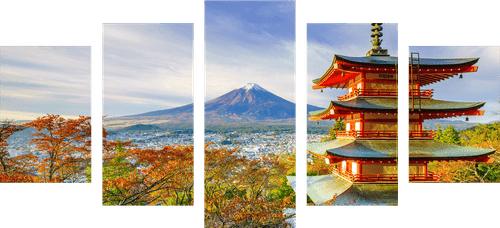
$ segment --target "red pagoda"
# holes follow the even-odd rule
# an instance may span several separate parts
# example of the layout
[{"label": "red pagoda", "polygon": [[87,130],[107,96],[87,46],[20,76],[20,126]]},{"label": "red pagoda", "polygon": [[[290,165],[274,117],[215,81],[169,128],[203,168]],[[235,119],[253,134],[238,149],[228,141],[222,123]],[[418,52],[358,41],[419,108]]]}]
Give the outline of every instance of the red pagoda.
[{"label": "red pagoda", "polygon": [[[333,181],[342,181],[348,184],[333,184],[342,188],[333,191],[337,196],[349,195],[349,198],[362,198],[377,201],[383,200],[388,203],[397,203],[397,160],[398,156],[397,144],[398,78],[397,68],[398,58],[390,56],[386,49],[381,49],[382,23],[372,23],[371,33],[373,48],[363,57],[353,57],[338,55],[334,55],[333,63],[323,76],[314,80],[313,89],[323,89],[328,88],[347,89],[347,93],[330,102],[329,107],[323,110],[310,112],[310,121],[317,121],[341,118],[345,121],[345,131],[337,131],[335,140],[319,143],[310,143],[307,147],[308,153],[319,158],[325,159],[326,163],[333,166]],[[428,133],[412,131],[409,137],[418,138],[427,137]],[[310,191],[308,186],[308,195],[316,194]],[[325,189],[317,189],[314,191],[328,191]]]},{"label": "red pagoda", "polygon": [[[397,202],[397,160],[398,156],[397,145],[398,128],[397,123],[398,100],[397,67],[397,57],[391,57],[386,50],[380,47],[382,34],[382,23],[372,23],[373,48],[363,57],[354,57],[334,55],[333,63],[323,76],[314,80],[313,89],[339,88],[347,89],[347,93],[330,102],[329,107],[323,110],[310,112],[310,121],[320,121],[340,118],[345,121],[345,131],[336,131],[336,139],[325,142],[308,144],[307,149],[309,154],[323,159],[333,166],[332,180],[337,183],[329,185],[339,188],[331,191],[340,196],[359,197],[374,201]],[[439,182],[439,175],[427,171],[427,164],[432,161],[451,161],[455,160],[485,162],[491,161],[488,155],[493,154],[495,150],[459,146],[433,141],[433,131],[422,129],[423,120],[474,115],[483,115],[484,111],[478,109],[484,106],[485,102],[456,102],[433,99],[433,89],[424,90],[420,88],[465,73],[478,71],[475,65],[480,58],[448,59],[424,59],[413,53],[409,60],[409,138],[409,157],[410,161],[409,180],[413,182]],[[327,191],[316,187],[310,187],[316,191]],[[308,195],[315,194],[312,190],[308,189]],[[339,179],[346,183],[338,184]]]}]

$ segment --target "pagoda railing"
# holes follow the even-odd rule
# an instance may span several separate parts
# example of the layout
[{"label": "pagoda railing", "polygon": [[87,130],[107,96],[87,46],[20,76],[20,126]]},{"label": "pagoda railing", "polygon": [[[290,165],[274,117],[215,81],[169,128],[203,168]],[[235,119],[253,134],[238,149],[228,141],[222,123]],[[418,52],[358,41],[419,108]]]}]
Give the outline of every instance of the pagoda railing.
[{"label": "pagoda railing", "polygon": [[435,182],[439,181],[440,177],[439,175],[432,172],[428,172],[427,174],[409,174],[409,181],[412,182]]},{"label": "pagoda railing", "polygon": [[416,139],[433,139],[434,135],[434,131],[432,130],[424,130],[420,131],[409,131],[409,138]]},{"label": "pagoda railing", "polygon": [[[397,97],[398,95],[398,90],[396,89],[353,89],[352,92],[342,96],[339,96],[338,99],[340,101],[348,100],[355,97],[362,96],[372,96],[377,97],[375,96],[388,97]],[[411,98],[413,92],[413,96],[419,96],[422,98],[431,98],[433,95],[433,89],[425,90],[418,90],[414,89],[408,93]]]},{"label": "pagoda railing", "polygon": [[397,182],[398,180],[398,175],[396,174],[353,174],[352,172],[345,170],[341,168],[334,168],[333,167],[332,172],[338,175],[343,177],[349,181],[354,183],[355,182],[359,182],[357,183],[364,182]]},{"label": "pagoda railing", "polygon": [[353,176],[352,172],[346,170],[341,168],[333,168],[332,171],[334,173],[345,178],[346,179],[351,182],[353,182],[354,178],[354,174]]},{"label": "pagoda railing", "polygon": [[[358,139],[369,138],[397,138],[398,136],[398,132],[396,131],[382,130],[383,131],[372,130],[370,131],[335,131],[336,133],[336,137],[339,138],[354,138]],[[430,130],[425,130],[421,131],[409,131],[409,138],[416,139],[432,139],[434,136],[434,131]]]},{"label": "pagoda railing", "polygon": [[336,131],[336,137],[339,138],[397,138],[397,131],[377,131],[373,130],[371,131]]},{"label": "pagoda railing", "polygon": [[410,98],[412,96],[412,92],[414,97],[427,98],[431,98],[433,95],[434,89],[424,90],[420,90],[414,89],[410,91],[409,94]]},{"label": "pagoda railing", "polygon": [[354,177],[354,181],[352,182],[397,182],[398,180],[398,174],[355,174]]}]

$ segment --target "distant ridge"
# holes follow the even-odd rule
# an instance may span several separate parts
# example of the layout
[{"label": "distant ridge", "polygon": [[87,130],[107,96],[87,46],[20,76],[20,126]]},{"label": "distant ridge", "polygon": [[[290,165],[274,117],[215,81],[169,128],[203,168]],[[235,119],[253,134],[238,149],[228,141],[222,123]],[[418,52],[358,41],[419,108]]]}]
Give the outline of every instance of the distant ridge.
[{"label": "distant ridge", "polygon": [[425,120],[423,124],[423,127],[429,130],[433,130],[437,129],[437,124],[441,124],[442,129],[444,129],[448,126],[452,126],[457,130],[461,130],[472,127],[478,125],[478,123],[475,123],[458,120],[452,120],[436,119],[433,119],[429,120]]},{"label": "distant ridge", "polygon": [[[268,123],[285,123],[290,124],[295,122],[295,103],[286,100],[274,94],[255,83],[249,83],[205,103],[205,121],[208,123],[255,123],[261,122]],[[169,109],[153,111],[139,114],[121,117],[109,118],[107,120],[118,120],[129,121],[138,120],[142,124],[149,124],[146,120],[153,120],[159,123],[176,123],[190,121],[192,122],[193,110],[193,104],[190,104]],[[307,106],[308,111],[318,110],[322,108],[311,105]]]},{"label": "distant ridge", "polygon": [[153,125],[137,124],[138,125],[134,125],[127,127],[126,127],[122,130],[129,131],[144,131],[157,130],[161,130],[161,128],[157,126]]}]

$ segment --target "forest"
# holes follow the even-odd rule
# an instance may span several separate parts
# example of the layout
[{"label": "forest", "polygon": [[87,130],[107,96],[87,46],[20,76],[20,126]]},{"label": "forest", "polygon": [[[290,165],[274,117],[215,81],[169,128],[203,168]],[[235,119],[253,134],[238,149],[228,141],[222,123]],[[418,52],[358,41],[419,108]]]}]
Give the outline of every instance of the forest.
[{"label": "forest", "polygon": [[[269,155],[257,160],[236,155],[237,149],[205,149],[205,216],[206,224],[223,227],[236,226],[262,226],[285,227],[291,225],[284,220],[295,216],[284,212],[286,208],[295,208],[295,192],[288,184],[286,175],[295,175],[295,155]],[[13,120],[5,120],[1,121],[0,182],[63,183],[91,182],[90,152],[91,138],[90,117],[81,116],[77,119],[65,119],[57,115],[48,114],[33,121],[22,124],[13,124]],[[193,146],[166,146],[161,149],[138,149],[129,141],[107,141],[108,132],[103,127],[103,162],[102,205],[193,205]],[[7,149],[9,145],[8,138],[14,134],[32,127],[36,131],[29,140],[37,150],[12,156]]]},{"label": "forest", "polygon": [[447,182],[464,183],[479,182],[483,183],[490,182],[500,182],[500,154],[498,151],[500,148],[500,122],[496,122],[492,124],[479,124],[476,126],[459,131],[455,130],[454,126],[447,126],[444,130],[439,124],[434,134],[434,140],[441,142],[457,145],[464,146],[481,148],[496,149],[497,151],[492,155],[489,156],[495,160],[491,163],[484,163],[469,161],[447,161],[437,162],[437,161],[429,163],[429,171],[435,172],[440,174],[440,182]]}]

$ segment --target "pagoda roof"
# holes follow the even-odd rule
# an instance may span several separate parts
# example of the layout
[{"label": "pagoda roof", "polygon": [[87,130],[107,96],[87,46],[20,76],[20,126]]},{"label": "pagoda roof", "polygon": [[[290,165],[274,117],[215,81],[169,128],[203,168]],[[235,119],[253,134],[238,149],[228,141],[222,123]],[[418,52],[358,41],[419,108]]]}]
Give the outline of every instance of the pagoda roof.
[{"label": "pagoda roof", "polygon": [[[395,68],[398,61],[398,57],[386,56],[369,56],[355,57],[339,55],[334,55],[333,61],[329,69],[319,78],[313,80],[314,85],[312,89],[316,89],[330,87],[345,88],[350,80],[361,72],[395,73]],[[459,73],[476,72],[477,70],[477,66],[472,66],[478,62],[479,58],[456,58],[450,59],[428,58],[420,58],[420,72],[421,78],[420,85],[423,86],[437,82],[458,75]],[[411,63],[411,59],[409,57],[409,63]]]},{"label": "pagoda roof", "polygon": [[[420,58],[420,63],[418,72],[420,75],[420,79],[417,83],[423,86],[438,82],[455,76],[462,73],[477,72],[478,66],[472,66],[478,62],[479,58],[442,59]],[[416,74],[417,72],[417,68],[409,70]],[[411,58],[410,63],[411,65]]]},{"label": "pagoda roof", "polygon": [[[420,68],[437,67],[455,67],[472,65],[478,62],[479,58],[459,58],[449,59],[429,58],[420,58]],[[411,61],[411,59],[408,60]]]},{"label": "pagoda roof", "polygon": [[[385,67],[394,67],[398,62],[398,57],[388,56],[369,56],[355,57],[340,55],[335,54],[333,62],[334,64],[337,60],[353,64],[370,66]],[[479,58],[455,58],[451,59],[431,58],[420,58],[420,67],[454,67],[472,65],[478,62]],[[409,64],[411,60],[409,57]]]},{"label": "pagoda roof", "polygon": [[[330,109],[345,110],[353,111],[351,110],[382,112],[397,112],[398,108],[398,99],[388,98],[362,98],[358,97],[347,101],[331,101],[328,108],[309,112],[312,117],[317,117],[330,114]],[[419,103],[418,99],[414,101],[414,105],[415,109],[420,109],[420,112],[454,112],[472,110],[480,109],[486,102],[458,102],[430,99],[421,99]],[[411,110],[411,99],[409,99],[409,107]],[[341,114],[338,111],[335,115]]]},{"label": "pagoda roof", "polygon": [[[336,201],[331,205],[354,206],[390,205],[396,205],[398,198],[397,190],[398,188],[397,184],[353,184],[345,179],[333,174],[328,174],[330,175],[307,176],[307,194],[316,205],[322,205],[336,196]],[[296,191],[296,184],[295,177],[287,176],[288,181],[294,190]]]},{"label": "pagoda roof", "polygon": [[[341,158],[352,159],[392,159],[397,158],[397,140],[366,140],[344,139],[336,139],[331,141],[320,143],[311,143],[307,145],[307,150],[311,153],[324,157],[328,155]],[[417,160],[420,159],[424,160],[455,159],[466,159],[482,157],[492,154],[497,150],[493,149],[489,149],[466,147],[429,140],[409,140],[409,158]]]},{"label": "pagoda roof", "polygon": [[[353,57],[346,56],[340,55],[334,55],[333,61],[329,69],[319,78],[313,80],[314,85],[313,88],[317,89],[318,88],[330,87],[344,85],[341,87],[345,87],[349,80],[356,76],[361,72],[379,72],[375,70],[380,68],[380,72],[390,73],[394,73],[398,59],[397,57],[385,56],[375,56]],[[388,68],[390,68],[388,72]]]},{"label": "pagoda roof", "polygon": [[410,159],[426,159],[430,158],[435,159],[462,159],[479,157],[488,155],[492,154],[497,150],[493,149],[487,149],[479,148],[467,147],[444,143],[432,140],[413,140],[409,142],[409,155]]},{"label": "pagoda roof", "polygon": [[334,55],[334,62],[337,60],[343,61],[349,63],[359,65],[371,66],[384,67],[395,67],[395,66],[398,62],[398,57],[388,56],[370,56],[354,57],[339,55]]}]

